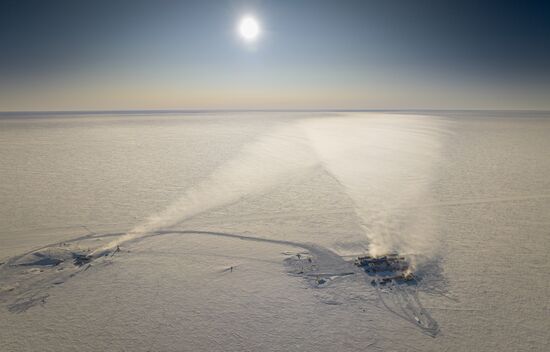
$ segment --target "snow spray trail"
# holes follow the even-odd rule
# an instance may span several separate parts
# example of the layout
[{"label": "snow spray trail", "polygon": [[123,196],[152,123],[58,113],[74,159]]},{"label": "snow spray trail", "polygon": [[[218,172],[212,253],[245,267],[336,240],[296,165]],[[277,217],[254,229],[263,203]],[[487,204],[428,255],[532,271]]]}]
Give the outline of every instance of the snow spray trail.
[{"label": "snow spray trail", "polygon": [[163,211],[147,219],[144,223],[140,224],[126,234],[91,253],[89,257],[98,257],[110,252],[120,244],[143,236],[156,230],[173,226],[191,217],[208,210],[238,201],[242,198],[262,192],[275,185],[282,179],[302,174],[318,162],[310,148],[300,129],[292,124],[261,137],[257,140],[245,146],[238,156],[224,164],[215,171],[197,186],[188,189],[182,197]]},{"label": "snow spray trail", "polygon": [[[303,126],[312,146],[325,169],[342,185],[345,191],[355,204],[355,210],[361,222],[369,242],[369,250],[372,255],[382,254],[395,251],[401,254],[429,256],[433,255],[437,247],[437,237],[431,221],[433,214],[422,216],[417,206],[429,200],[429,188],[433,173],[433,168],[439,157],[442,137],[446,134],[445,121],[436,118],[408,115],[377,115],[369,114],[328,118],[322,118],[303,120]],[[425,211],[433,212],[433,208]]]}]

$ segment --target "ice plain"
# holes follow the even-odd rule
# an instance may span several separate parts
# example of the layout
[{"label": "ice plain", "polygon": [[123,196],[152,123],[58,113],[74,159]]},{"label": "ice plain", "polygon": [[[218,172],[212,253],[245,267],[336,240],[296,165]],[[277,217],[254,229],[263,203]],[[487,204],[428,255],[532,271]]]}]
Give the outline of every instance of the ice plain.
[{"label": "ice plain", "polygon": [[[515,112],[244,112],[206,113],[168,114],[1,117],[0,122],[1,197],[0,214],[0,340],[4,351],[46,350],[213,351],[360,350],[481,350],[548,350],[550,342],[550,157],[550,115]],[[369,284],[369,277],[351,263],[358,254],[396,251],[409,257],[422,280],[413,287],[380,290]],[[75,254],[90,255],[94,260],[81,266],[74,265]]]}]

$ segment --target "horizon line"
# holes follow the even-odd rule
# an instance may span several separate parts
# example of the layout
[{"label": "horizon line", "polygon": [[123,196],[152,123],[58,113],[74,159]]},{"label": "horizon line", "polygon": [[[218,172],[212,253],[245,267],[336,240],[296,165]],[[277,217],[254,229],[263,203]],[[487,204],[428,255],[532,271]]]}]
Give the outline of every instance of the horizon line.
[{"label": "horizon line", "polygon": [[342,108],[331,108],[327,109],[311,108],[281,108],[283,109],[275,108],[262,109],[254,108],[248,109],[244,108],[228,109],[210,109],[207,108],[203,109],[118,109],[63,110],[12,110],[0,111],[0,116],[35,114],[38,115],[67,115],[71,114],[78,115],[91,115],[114,114],[126,115],[160,113],[158,114],[189,113],[210,113],[233,112],[518,112],[541,113],[550,112],[550,110],[540,109],[507,109],[477,108],[444,108],[446,109],[438,108],[358,108],[354,109]]}]

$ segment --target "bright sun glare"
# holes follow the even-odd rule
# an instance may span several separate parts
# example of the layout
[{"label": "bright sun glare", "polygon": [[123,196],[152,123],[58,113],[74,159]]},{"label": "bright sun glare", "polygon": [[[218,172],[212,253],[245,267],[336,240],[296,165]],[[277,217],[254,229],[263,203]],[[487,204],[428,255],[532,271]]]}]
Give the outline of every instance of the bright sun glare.
[{"label": "bright sun glare", "polygon": [[255,40],[258,36],[260,32],[260,28],[259,24],[256,19],[250,16],[246,16],[241,19],[239,26],[239,32],[242,37],[247,41],[251,41]]}]

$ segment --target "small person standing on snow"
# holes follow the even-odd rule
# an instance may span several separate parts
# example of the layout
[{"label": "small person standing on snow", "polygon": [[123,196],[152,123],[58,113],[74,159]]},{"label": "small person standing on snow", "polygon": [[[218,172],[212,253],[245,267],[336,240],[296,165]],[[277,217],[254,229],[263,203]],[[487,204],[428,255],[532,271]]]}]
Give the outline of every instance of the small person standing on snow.
[{"label": "small person standing on snow", "polygon": [[112,251],[114,252],[110,255],[113,256],[115,256],[113,255],[117,253],[120,252],[120,248],[119,245],[117,245],[115,251]]}]

